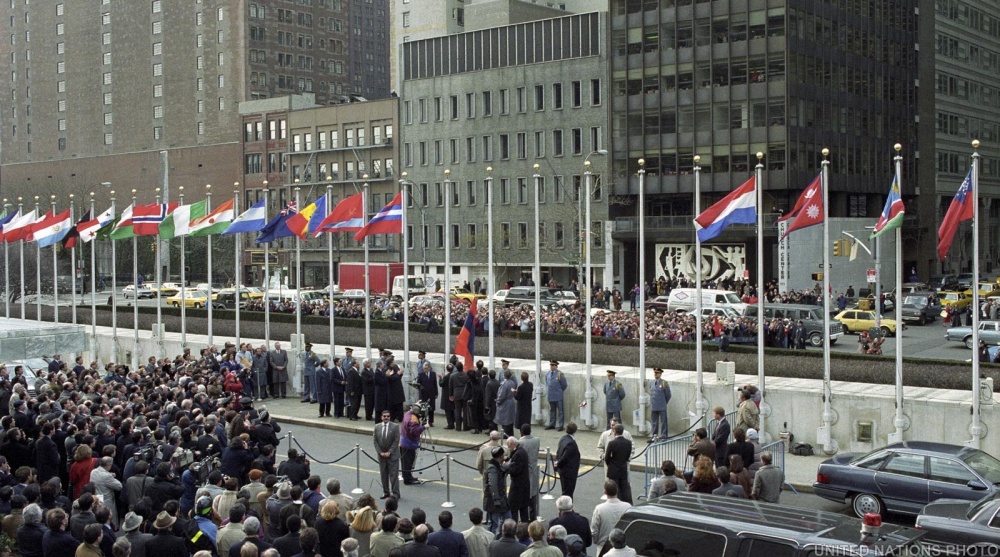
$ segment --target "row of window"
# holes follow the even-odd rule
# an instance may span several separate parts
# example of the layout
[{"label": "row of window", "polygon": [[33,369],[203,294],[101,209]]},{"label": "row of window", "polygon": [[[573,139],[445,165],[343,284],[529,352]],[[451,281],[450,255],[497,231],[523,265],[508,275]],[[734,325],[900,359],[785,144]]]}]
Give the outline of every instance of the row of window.
[{"label": "row of window", "polygon": [[739,13],[713,18],[700,18],[696,20],[669,21],[659,25],[648,25],[639,32],[635,29],[619,29],[612,32],[612,51],[618,56],[645,53],[652,53],[658,51],[743,41],[768,37],[780,37],[785,35],[785,25],[784,8],[777,8],[766,11],[760,10],[744,13]]},{"label": "row of window", "polygon": [[979,31],[995,38],[1000,38],[1000,20],[996,16],[971,6],[963,0],[936,0],[936,11],[938,15],[969,26],[973,30]]},{"label": "row of window", "polygon": [[[529,132],[503,133],[497,135],[497,152],[494,152],[494,135],[472,136],[466,137],[464,143],[464,162],[473,163],[479,160],[486,162],[515,159],[522,160],[530,158],[540,159],[548,156],[547,149],[549,143],[547,131],[537,130],[530,134],[534,141],[529,144]],[[456,138],[429,141],[409,142],[403,144],[403,164],[408,167],[434,165],[453,164],[462,163],[461,140]],[[589,144],[585,142],[585,130],[581,128],[573,128],[567,131],[562,129],[551,130],[551,157],[562,157],[568,155],[579,156],[603,149],[602,130],[600,126],[590,127]]]},{"label": "row of window", "polygon": [[937,53],[941,55],[958,61],[965,62],[971,67],[993,72],[1000,70],[1000,52],[983,47],[978,43],[939,32],[937,36]]},{"label": "row of window", "polygon": [[[453,249],[483,249],[489,241],[487,226],[476,224],[452,224],[450,236],[447,240]],[[426,249],[432,247],[444,249],[446,241],[444,224],[432,225],[408,225],[408,249],[412,249],[416,246]],[[496,245],[501,249],[513,249],[526,250],[535,246],[529,242],[531,228],[527,222],[512,223],[508,222],[501,222],[498,227],[499,241]],[[564,222],[552,222],[551,239],[549,233],[549,222],[538,222],[537,238],[539,247],[549,247],[551,240],[551,248],[564,249],[567,244],[567,237],[575,242],[576,234],[568,234]],[[601,247],[603,240],[603,221],[594,221],[592,231],[593,247]]]},{"label": "row of window", "polygon": [[[368,128],[360,127],[355,124],[343,124],[343,144],[341,144],[341,130],[320,130],[315,133],[315,144],[313,132],[298,133],[292,135],[291,152],[309,152],[315,150],[337,149],[343,147],[359,147],[367,145],[366,134]],[[393,136],[393,124],[375,124],[370,127],[371,135],[371,145],[389,145]],[[263,140],[263,122],[245,122],[244,131],[244,142],[249,143]],[[284,120],[281,120],[281,138],[285,138]],[[275,131],[273,124],[268,139],[273,140]]]},{"label": "row of window", "polygon": [[[937,152],[936,170],[940,173],[959,175],[965,175],[971,168],[970,152],[957,152],[940,149]],[[980,156],[980,174],[987,176],[996,176],[1000,169],[1000,158],[987,156]]]},{"label": "row of window", "polygon": [[[560,82],[547,86],[539,84],[530,89],[526,87],[518,87],[511,89],[499,89],[494,96],[494,91],[482,91],[479,95],[467,92],[464,96],[464,112],[460,109],[460,95],[454,94],[446,97],[434,97],[430,100],[422,98],[416,100],[415,104],[410,100],[404,100],[403,105],[404,122],[411,125],[414,121],[414,115],[419,123],[427,123],[429,117],[438,122],[445,120],[458,120],[464,114],[464,118],[471,119],[477,118],[480,109],[483,117],[493,116],[495,107],[500,115],[508,115],[512,113],[524,114],[531,110],[537,112],[544,111],[547,105],[554,110],[561,110],[564,106],[564,84]],[[570,106],[574,108],[583,107],[585,86],[583,81],[571,81],[568,88]],[[590,95],[590,106],[599,106],[602,101],[601,79],[591,79],[589,91]]]},{"label": "row of window", "polygon": [[937,111],[936,130],[940,133],[964,139],[977,138],[990,143],[995,142],[1000,135],[998,135],[998,122],[992,119],[985,119],[942,111]]},{"label": "row of window", "polygon": [[939,71],[937,75],[937,93],[962,100],[991,107],[997,106],[1000,101],[1000,90],[976,80]]},{"label": "row of window", "polygon": [[[535,177],[497,178],[494,203],[504,205],[533,203],[536,181]],[[567,190],[564,176],[558,175],[552,177],[551,199],[546,177],[540,175],[537,179],[537,194],[540,205],[551,201],[560,204],[568,201],[579,202],[583,187],[583,175],[571,175],[572,184],[571,189]],[[475,206],[480,198],[484,205],[488,203],[490,182],[485,180],[478,182],[474,180],[467,180],[463,186],[458,182],[452,182],[449,193],[452,207]],[[428,207],[432,205],[442,208],[445,204],[445,183],[435,181],[433,184],[423,183],[408,185],[408,207]],[[600,202],[603,196],[602,188],[598,186],[593,189],[592,198],[593,202]]]}]

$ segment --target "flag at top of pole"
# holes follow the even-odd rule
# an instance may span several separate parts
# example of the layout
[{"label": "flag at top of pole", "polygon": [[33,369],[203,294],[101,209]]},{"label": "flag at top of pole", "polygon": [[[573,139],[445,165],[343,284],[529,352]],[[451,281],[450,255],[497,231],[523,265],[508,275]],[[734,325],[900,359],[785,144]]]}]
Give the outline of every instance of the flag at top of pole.
[{"label": "flag at top of pole", "polygon": [[233,199],[229,199],[214,209],[208,214],[198,218],[192,219],[190,227],[190,236],[195,237],[199,237],[215,235],[224,232],[229,226],[233,220],[235,215]]},{"label": "flag at top of pole", "polygon": [[40,247],[49,247],[61,241],[69,232],[73,225],[70,216],[70,209],[49,217],[36,225],[33,234],[35,240]]},{"label": "flag at top of pole", "polygon": [[313,232],[325,216],[326,210],[326,195],[319,197],[315,202],[311,203],[305,207],[299,212],[288,219],[287,224],[289,230],[301,239],[305,239],[310,232]]},{"label": "flag at top of pole", "polygon": [[807,187],[800,196],[792,211],[778,219],[778,223],[793,217],[794,219],[780,239],[782,240],[792,231],[803,228],[820,224],[824,221],[824,213],[823,196],[821,175],[818,175]]},{"label": "flag at top of pole", "polygon": [[14,218],[4,225],[3,229],[5,242],[10,243],[20,240],[28,241],[31,231],[31,227],[37,219],[37,208]]},{"label": "flag at top of pole", "polygon": [[80,225],[91,219],[91,213],[88,209],[76,224],[72,227],[67,235],[63,238],[62,243],[63,249],[71,249],[76,247],[80,237]]},{"label": "flag at top of pole", "polygon": [[7,224],[20,215],[20,211],[15,211],[15,212],[7,214],[0,218],[0,241],[3,241],[4,237],[4,228]]},{"label": "flag at top of pole", "polygon": [[698,237],[701,242],[709,241],[722,233],[731,224],[755,224],[757,219],[756,202],[756,176],[751,176],[744,184],[710,207],[694,220],[694,224]]},{"label": "flag at top of pole", "polygon": [[355,239],[359,241],[373,234],[402,234],[402,193],[398,193],[389,204],[384,207],[360,230],[355,235]]},{"label": "flag at top of pole", "polygon": [[81,240],[85,243],[89,242],[95,239],[99,231],[115,220],[113,210],[110,208],[92,220],[82,221],[78,224],[78,229]]},{"label": "flag at top of pole", "polygon": [[905,208],[901,198],[899,184],[899,176],[895,175],[889,193],[886,203],[870,237],[875,238],[886,232],[899,228],[902,224],[905,216]]},{"label": "flag at top of pole", "polygon": [[221,234],[226,234],[259,232],[267,223],[266,202],[262,199],[236,218]]},{"label": "flag at top of pole", "polygon": [[364,193],[359,193],[348,197],[338,203],[334,209],[321,221],[314,232],[314,236],[318,236],[322,233],[357,232],[364,226]]},{"label": "flag at top of pole", "polygon": [[464,361],[464,365],[466,369],[472,369],[474,357],[475,327],[475,322],[477,314],[477,300],[470,300],[469,309],[462,328],[457,336],[454,351],[454,355],[463,357]]},{"label": "flag at top of pole", "polygon": [[943,219],[938,231],[939,242],[937,250],[940,259],[944,260],[951,247],[954,237],[961,222],[973,219],[975,206],[975,193],[972,188],[972,169],[970,169],[954,197]]}]

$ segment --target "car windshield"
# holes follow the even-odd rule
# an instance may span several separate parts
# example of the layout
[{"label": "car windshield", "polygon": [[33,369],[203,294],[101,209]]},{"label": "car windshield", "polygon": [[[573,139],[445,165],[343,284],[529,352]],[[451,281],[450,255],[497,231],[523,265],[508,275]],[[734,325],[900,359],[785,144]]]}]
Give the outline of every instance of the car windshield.
[{"label": "car windshield", "polygon": [[927,305],[927,296],[907,296],[904,300],[904,304],[911,304],[915,306],[922,306]]},{"label": "car windshield", "polygon": [[975,451],[967,456],[964,460],[975,472],[992,484],[1000,484],[1000,461],[987,453],[982,451]]},{"label": "car windshield", "polygon": [[968,519],[972,519],[986,508],[992,505],[1000,496],[1000,491],[990,496],[985,497],[974,504],[970,506],[967,516]]},{"label": "car windshield", "polygon": [[742,302],[741,300],[736,294],[732,293],[729,293],[724,295],[725,299],[726,299],[727,303],[738,304]]}]

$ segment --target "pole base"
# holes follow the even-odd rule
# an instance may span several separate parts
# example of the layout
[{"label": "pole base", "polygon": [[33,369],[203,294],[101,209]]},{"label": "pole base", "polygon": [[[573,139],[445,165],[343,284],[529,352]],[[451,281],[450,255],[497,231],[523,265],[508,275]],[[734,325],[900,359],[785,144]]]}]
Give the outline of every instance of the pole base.
[{"label": "pole base", "polygon": [[365,489],[364,491],[363,489],[359,487],[352,490],[351,491],[352,494],[361,494],[365,493]]},{"label": "pole base", "polygon": [[454,502],[446,501],[441,504],[441,507],[446,508],[453,508],[456,506]]},{"label": "pole base", "polygon": [[543,501],[544,500],[552,500],[556,498],[552,495],[550,494],[546,494],[542,496]]}]

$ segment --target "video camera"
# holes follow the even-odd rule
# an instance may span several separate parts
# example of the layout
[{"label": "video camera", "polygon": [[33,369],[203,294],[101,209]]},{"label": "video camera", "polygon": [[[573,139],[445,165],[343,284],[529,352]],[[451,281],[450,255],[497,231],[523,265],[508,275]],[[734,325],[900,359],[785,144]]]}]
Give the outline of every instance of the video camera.
[{"label": "video camera", "polygon": [[430,404],[426,401],[421,400],[411,406],[410,409],[412,414],[418,417],[421,424],[426,426],[428,422],[428,417],[430,413]]}]

